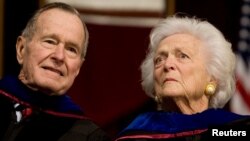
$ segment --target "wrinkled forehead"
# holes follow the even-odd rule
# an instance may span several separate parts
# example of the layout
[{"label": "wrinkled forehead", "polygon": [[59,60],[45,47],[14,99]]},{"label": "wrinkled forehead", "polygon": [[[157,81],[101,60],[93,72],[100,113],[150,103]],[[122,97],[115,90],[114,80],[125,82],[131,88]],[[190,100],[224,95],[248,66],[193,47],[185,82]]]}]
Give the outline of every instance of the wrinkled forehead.
[{"label": "wrinkled forehead", "polygon": [[38,17],[37,22],[37,30],[40,30],[40,32],[52,32],[56,34],[64,35],[66,38],[66,36],[72,40],[73,40],[76,42],[80,42],[81,46],[83,46],[83,44],[85,36],[84,31],[85,33],[83,24],[81,20],[78,16],[66,11],[60,10],[62,9],[58,9],[54,8],[56,9],[52,9],[45,11]]},{"label": "wrinkled forehead", "polygon": [[182,50],[188,50],[192,52],[199,52],[203,45],[202,41],[198,38],[192,35],[184,33],[177,33],[179,34],[174,34],[166,37],[161,40],[156,50],[161,50],[165,48],[169,49]]}]

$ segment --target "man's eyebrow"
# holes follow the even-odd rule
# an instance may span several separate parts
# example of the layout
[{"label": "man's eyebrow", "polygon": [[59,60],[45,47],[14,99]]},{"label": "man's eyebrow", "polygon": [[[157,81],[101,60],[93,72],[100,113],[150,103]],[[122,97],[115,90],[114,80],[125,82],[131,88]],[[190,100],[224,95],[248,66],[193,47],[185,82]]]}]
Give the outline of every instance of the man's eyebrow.
[{"label": "man's eyebrow", "polygon": [[52,38],[59,39],[59,37],[57,35],[52,33],[53,34],[47,34],[42,37],[44,38]]},{"label": "man's eyebrow", "polygon": [[[48,34],[43,37],[44,38],[52,38],[60,40],[58,39],[60,39],[59,36],[53,33],[52,34]],[[81,46],[75,43],[70,41],[66,41],[65,44],[77,47],[81,48],[79,47]]]}]

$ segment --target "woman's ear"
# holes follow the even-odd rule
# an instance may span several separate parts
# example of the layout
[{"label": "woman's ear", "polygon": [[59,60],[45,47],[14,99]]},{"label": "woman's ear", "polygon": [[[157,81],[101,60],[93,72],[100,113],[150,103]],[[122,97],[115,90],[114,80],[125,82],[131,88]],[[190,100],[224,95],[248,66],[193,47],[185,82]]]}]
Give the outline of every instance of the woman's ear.
[{"label": "woman's ear", "polygon": [[26,42],[26,39],[24,37],[20,36],[17,38],[16,45],[16,55],[18,63],[21,65],[23,64],[24,50]]}]

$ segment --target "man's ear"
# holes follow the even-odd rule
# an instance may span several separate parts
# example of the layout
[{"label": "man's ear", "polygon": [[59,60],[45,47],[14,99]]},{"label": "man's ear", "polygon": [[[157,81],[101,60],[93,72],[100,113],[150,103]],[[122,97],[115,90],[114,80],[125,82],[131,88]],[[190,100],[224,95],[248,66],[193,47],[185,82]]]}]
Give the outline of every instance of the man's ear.
[{"label": "man's ear", "polygon": [[23,59],[25,52],[24,48],[25,50],[26,39],[24,37],[20,36],[17,38],[16,45],[16,55],[18,63],[21,65],[23,64]]}]

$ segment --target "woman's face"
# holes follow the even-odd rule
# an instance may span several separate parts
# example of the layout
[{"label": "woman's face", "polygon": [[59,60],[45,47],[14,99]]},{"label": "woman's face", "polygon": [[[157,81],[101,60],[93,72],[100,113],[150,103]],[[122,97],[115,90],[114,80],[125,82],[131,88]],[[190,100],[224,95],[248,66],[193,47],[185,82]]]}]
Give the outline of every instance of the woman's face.
[{"label": "woman's face", "polygon": [[154,59],[154,80],[155,78],[154,84],[155,90],[157,95],[161,97],[172,97],[189,99],[198,99],[203,96],[205,87],[210,78],[205,68],[205,60],[204,54],[202,54],[201,50],[203,46],[202,42],[197,38],[188,34],[180,34],[175,34],[167,37],[161,41],[156,51]]}]

